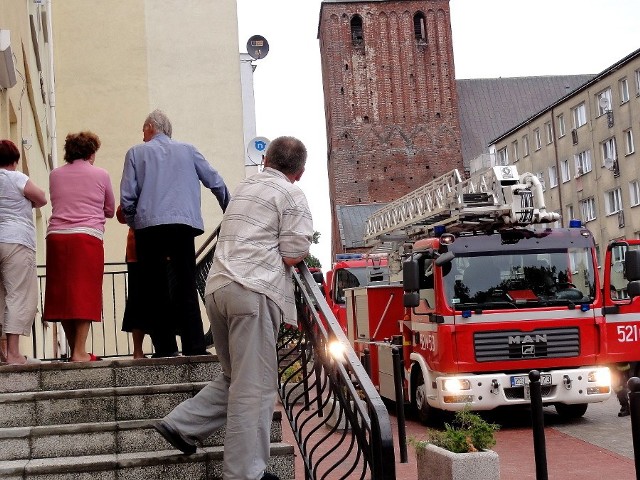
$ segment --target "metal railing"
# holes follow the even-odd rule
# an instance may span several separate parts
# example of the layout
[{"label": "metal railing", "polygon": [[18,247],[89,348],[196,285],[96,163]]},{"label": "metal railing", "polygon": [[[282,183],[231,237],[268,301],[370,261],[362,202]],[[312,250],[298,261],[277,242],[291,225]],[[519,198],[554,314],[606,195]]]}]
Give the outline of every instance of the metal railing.
[{"label": "metal railing", "polygon": [[[107,262],[104,267],[103,284],[102,290],[103,294],[102,322],[92,322],[87,342],[87,350],[103,358],[130,356],[133,354],[133,341],[130,333],[121,331],[128,290],[128,280],[126,262]],[[70,355],[70,350],[62,332],[62,326],[56,322],[41,322],[41,316],[44,309],[44,296],[46,284],[46,265],[37,265],[39,294],[38,315],[32,327],[32,356],[45,360],[66,360]],[[208,271],[211,265],[219,228],[219,226],[203,243],[196,253],[197,287],[201,297],[204,298],[204,288]],[[153,347],[147,336],[144,346],[147,353],[153,353]]]},{"label": "metal railing", "polygon": [[[131,334],[121,331],[122,322],[127,296],[127,269],[125,263],[105,263],[102,288],[103,294],[102,322],[92,322],[87,342],[87,350],[101,357],[112,357],[129,356],[133,353]],[[60,324],[56,322],[41,322],[41,315],[44,310],[44,295],[46,284],[46,266],[38,265],[38,278],[39,296],[38,315],[32,329],[32,356],[46,360],[64,360],[69,357],[70,352],[61,330]]]},{"label": "metal railing", "polygon": [[[278,341],[279,367],[279,392],[280,400],[293,432],[304,466],[306,479],[357,479],[388,480],[395,479],[395,459],[390,419],[382,400],[329,308],[312,274],[304,263],[300,263],[294,276],[298,317],[298,328],[282,326]],[[217,229],[196,253],[198,293],[203,297],[206,280],[215,249],[218,231]],[[339,361],[329,354],[329,343],[336,341],[344,347]]]},{"label": "metal railing", "polygon": [[[304,463],[306,479],[395,479],[395,458],[390,419],[385,405],[328,306],[307,266],[301,263],[295,276],[298,328],[283,326],[278,339],[279,367],[279,393],[285,414],[289,421]],[[340,347],[333,355],[335,344]],[[300,381],[294,385],[294,378]]]}]

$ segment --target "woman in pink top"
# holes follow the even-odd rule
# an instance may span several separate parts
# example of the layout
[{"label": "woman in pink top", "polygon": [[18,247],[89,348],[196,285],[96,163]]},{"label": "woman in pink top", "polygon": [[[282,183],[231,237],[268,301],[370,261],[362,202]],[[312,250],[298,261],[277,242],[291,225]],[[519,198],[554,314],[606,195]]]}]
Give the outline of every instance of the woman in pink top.
[{"label": "woman in pink top", "polygon": [[102,307],[102,282],[104,266],[104,256],[103,237],[106,218],[113,218],[115,211],[115,201],[110,179],[106,170],[94,166],[95,155],[101,144],[98,136],[91,132],[82,132],[66,136],[64,158],[67,164],[52,171],[49,178],[52,215],[49,221],[46,240],[47,250],[46,260],[47,266],[44,315],[42,320],[61,323],[69,344],[71,361],[93,361],[100,358],[86,351],[86,342],[91,322],[100,322]]}]

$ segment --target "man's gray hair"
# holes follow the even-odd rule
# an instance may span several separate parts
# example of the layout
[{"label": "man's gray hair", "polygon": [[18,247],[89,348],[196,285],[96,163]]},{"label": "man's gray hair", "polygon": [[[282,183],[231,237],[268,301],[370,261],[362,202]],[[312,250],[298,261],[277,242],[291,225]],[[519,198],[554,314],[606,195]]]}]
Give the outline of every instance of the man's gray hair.
[{"label": "man's gray hair", "polygon": [[156,109],[149,114],[145,121],[146,124],[151,124],[158,132],[162,132],[170,138],[172,137],[172,126],[170,121],[166,114],[162,110]]},{"label": "man's gray hair", "polygon": [[270,166],[286,174],[297,174],[304,168],[307,157],[307,152],[306,148],[302,142],[296,138],[288,136],[283,136],[277,138],[270,142],[266,154]]}]

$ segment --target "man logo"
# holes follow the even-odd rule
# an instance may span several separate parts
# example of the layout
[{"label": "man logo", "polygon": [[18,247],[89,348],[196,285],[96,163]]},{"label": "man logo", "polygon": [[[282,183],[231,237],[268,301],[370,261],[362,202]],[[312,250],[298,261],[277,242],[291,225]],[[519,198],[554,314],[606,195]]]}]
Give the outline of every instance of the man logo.
[{"label": "man logo", "polygon": [[532,357],[530,356],[535,356],[535,345],[529,344],[525,345],[522,345],[522,357],[527,356]]}]

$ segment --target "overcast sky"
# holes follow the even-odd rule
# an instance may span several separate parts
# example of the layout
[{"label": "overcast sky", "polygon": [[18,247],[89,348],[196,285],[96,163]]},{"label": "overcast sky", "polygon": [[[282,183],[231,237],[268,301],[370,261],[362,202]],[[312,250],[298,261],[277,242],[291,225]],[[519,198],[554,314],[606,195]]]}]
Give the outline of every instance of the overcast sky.
[{"label": "overcast sky", "polygon": [[[638,28],[640,21],[640,0],[450,0],[456,79],[598,73],[640,47]],[[299,185],[306,193],[314,219],[314,228],[321,233],[320,243],[312,247],[311,253],[320,259],[324,270],[330,269],[330,219],[326,162],[327,155],[322,83],[317,35],[320,0],[237,0],[240,52],[246,52],[247,39],[254,34],[263,35],[271,45],[267,57],[257,62],[254,77],[257,135],[271,139],[281,135],[292,135],[299,138],[306,144],[309,154],[306,171]]]}]

